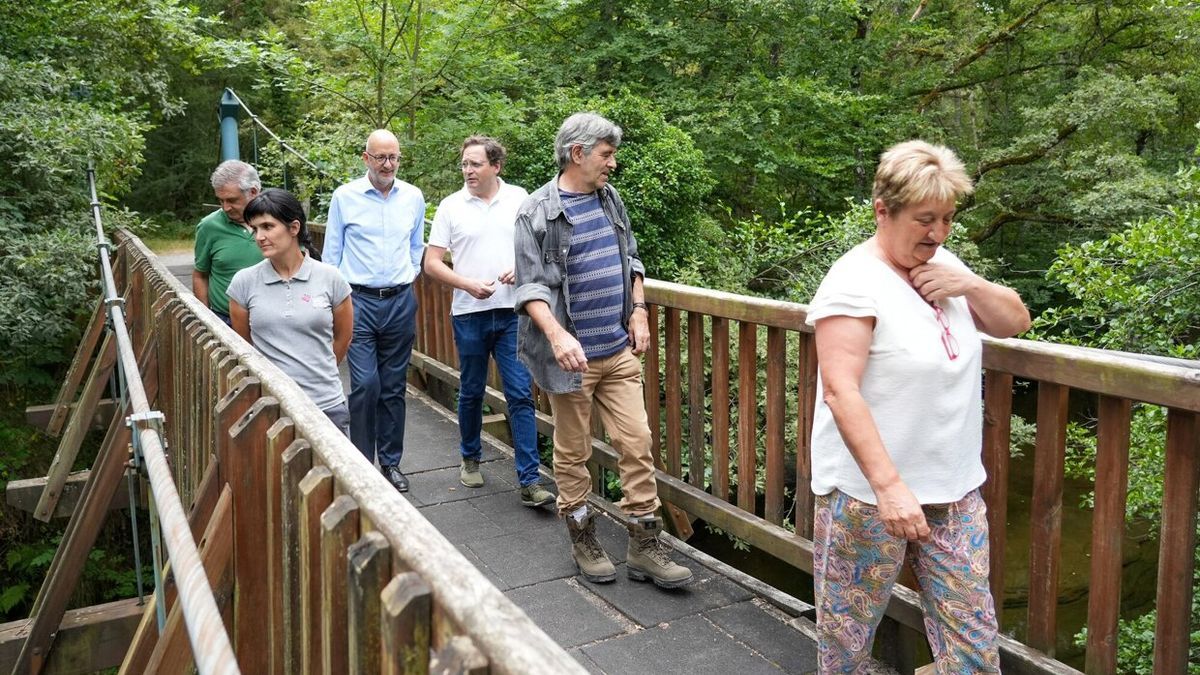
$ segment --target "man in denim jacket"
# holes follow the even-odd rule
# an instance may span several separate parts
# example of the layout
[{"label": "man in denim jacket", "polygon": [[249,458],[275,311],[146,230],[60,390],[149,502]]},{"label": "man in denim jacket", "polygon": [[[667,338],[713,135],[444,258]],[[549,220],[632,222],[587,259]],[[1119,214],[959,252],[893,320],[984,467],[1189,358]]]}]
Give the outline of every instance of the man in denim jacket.
[{"label": "man in denim jacket", "polygon": [[616,167],[615,154],[621,140],[621,128],[595,113],[576,113],[562,123],[554,143],[559,174],[527,198],[517,213],[515,239],[516,311],[520,316],[518,355],[540,387],[549,394],[554,417],[554,470],[558,491],[557,506],[571,536],[573,557],[583,577],[596,583],[615,580],[615,568],[596,540],[594,513],[586,503],[592,481],[586,464],[591,454],[590,415],[594,404],[620,458],[618,464],[624,498],[618,504],[627,515],[630,534],[627,563],[629,577],[638,580],[652,579],[659,587],[675,588],[691,581],[691,571],[673,562],[658,536],[663,522],[655,514],[660,507],[638,356],[648,348],[650,338],[643,288],[644,267],[639,259],[627,212],[616,190],[608,184],[609,175]]}]

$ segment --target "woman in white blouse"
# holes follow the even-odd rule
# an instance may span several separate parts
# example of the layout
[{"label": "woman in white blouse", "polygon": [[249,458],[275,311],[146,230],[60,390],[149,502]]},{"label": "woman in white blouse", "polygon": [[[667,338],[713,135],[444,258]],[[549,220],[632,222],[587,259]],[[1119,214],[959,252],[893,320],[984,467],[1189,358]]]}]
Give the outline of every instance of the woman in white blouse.
[{"label": "woman in white blouse", "polygon": [[874,634],[906,556],[911,562],[921,588],[926,631],[939,673],[999,672],[994,604],[988,586],[988,545],[986,513],[978,488],[986,478],[981,457],[981,331],[996,337],[1009,337],[1029,328],[1030,316],[1017,292],[980,278],[942,246],[949,235],[958,199],[973,189],[960,160],[948,148],[914,140],[891,147],[880,159],[872,192],[877,232],[834,263],[810,304],[807,322],[814,327],[819,364],[818,393],[812,443],[812,488],[816,495],[814,550],[820,672],[856,672],[869,656]]}]

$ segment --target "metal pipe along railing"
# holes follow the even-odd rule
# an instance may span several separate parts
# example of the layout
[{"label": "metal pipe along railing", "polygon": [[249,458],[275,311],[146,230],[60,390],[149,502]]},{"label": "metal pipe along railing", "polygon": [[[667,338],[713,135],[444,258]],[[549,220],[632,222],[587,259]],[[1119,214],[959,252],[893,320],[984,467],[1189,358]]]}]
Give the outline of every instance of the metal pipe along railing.
[{"label": "metal pipe along railing", "polygon": [[128,422],[132,428],[134,440],[140,450],[151,485],[151,490],[178,589],[178,596],[198,672],[202,675],[241,673],[194,541],[170,469],[155,420],[162,416],[151,410],[140,375],[134,350],[126,325],[122,299],[116,290],[109,253],[110,246],[105,239],[96,189],[94,164],[89,163],[88,176],[92,210],[97,232],[97,245],[106,307],[117,344],[119,368],[124,379],[131,413]]}]

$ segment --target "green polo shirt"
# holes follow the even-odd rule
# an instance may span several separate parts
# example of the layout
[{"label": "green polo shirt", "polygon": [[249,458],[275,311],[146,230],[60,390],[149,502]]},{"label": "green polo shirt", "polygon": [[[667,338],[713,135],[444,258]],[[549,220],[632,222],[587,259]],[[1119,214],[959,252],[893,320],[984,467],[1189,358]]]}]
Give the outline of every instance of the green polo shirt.
[{"label": "green polo shirt", "polygon": [[262,254],[249,230],[241,224],[231,221],[222,210],[218,210],[201,219],[196,229],[194,256],[194,269],[209,276],[209,306],[213,311],[229,315],[227,289],[234,275],[240,270],[251,266],[263,260]]}]

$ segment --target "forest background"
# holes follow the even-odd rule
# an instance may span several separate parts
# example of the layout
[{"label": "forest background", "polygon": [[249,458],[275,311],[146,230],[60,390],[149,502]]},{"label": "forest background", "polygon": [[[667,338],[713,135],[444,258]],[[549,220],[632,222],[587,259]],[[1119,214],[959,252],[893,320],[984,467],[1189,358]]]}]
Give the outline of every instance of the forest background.
[{"label": "forest background", "polygon": [[[20,423],[23,406],[49,400],[96,295],[84,167],[95,160],[107,224],[167,238],[186,233],[214,205],[208,175],[219,159],[216,104],[224,87],[233,87],[266,125],[317,164],[314,172],[259,135],[253,147],[244,124],[244,159],[253,149],[267,185],[286,185],[312,201],[317,221],[330,189],[362,171],[358,157],[367,130],[389,126],[402,139],[402,178],[421,187],[431,205],[459,187],[457,144],[472,132],[497,136],[511,149],[506,179],[532,189],[554,175],[550,141],[561,118],[577,109],[597,109],[627,131],[613,183],[623,192],[652,277],[805,303],[829,264],[873,227],[867,200],[877,155],[896,141],[917,137],[949,145],[964,159],[978,188],[962,205],[950,247],[988,275],[1018,289],[1038,318],[1030,337],[1195,359],[1200,313],[1200,178],[1196,171],[1200,113],[1200,3],[1181,0],[201,0],[43,0],[8,4],[0,20],[0,322],[0,482],[44,473],[54,444]],[[0,565],[14,582],[0,590],[0,615],[20,616],[51,556],[56,529],[0,515]],[[1155,522],[1161,493],[1162,411],[1142,408],[1135,421],[1130,516]],[[90,571],[107,593],[129,593],[130,579],[101,550]],[[1140,653],[1149,616],[1125,624],[1121,662],[1138,673]],[[1071,473],[1088,477],[1092,439],[1084,422],[1072,433]]]}]

